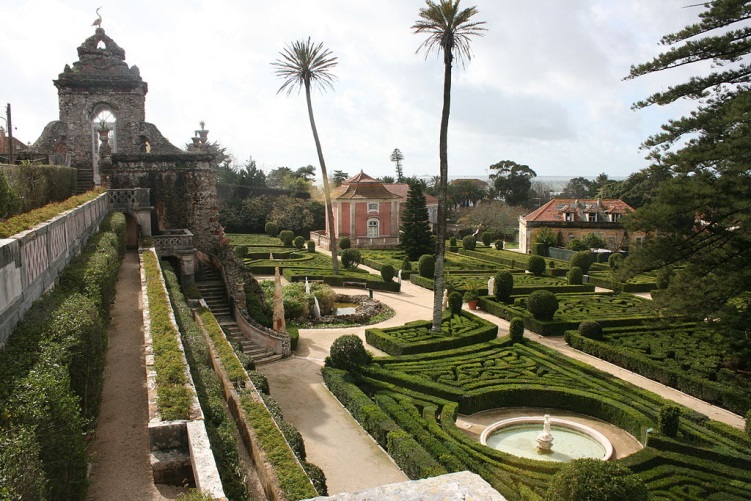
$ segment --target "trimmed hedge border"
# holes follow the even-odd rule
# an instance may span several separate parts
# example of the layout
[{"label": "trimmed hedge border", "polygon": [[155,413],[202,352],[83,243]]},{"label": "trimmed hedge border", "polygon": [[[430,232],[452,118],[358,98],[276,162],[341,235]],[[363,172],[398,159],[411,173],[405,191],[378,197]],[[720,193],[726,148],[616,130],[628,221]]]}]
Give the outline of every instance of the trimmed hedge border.
[{"label": "trimmed hedge border", "polygon": [[[371,345],[393,356],[438,351],[457,348],[490,340],[497,338],[498,326],[463,310],[459,315],[476,323],[477,327],[456,337],[448,337],[436,334],[432,339],[416,342],[402,341],[390,335],[390,332],[407,328],[430,330],[432,321],[416,321],[403,326],[388,328],[369,328],[365,330],[366,341]],[[444,312],[443,317],[444,323],[451,318],[450,312]]]},{"label": "trimmed hedge border", "polygon": [[189,420],[193,393],[189,387],[189,379],[187,373],[187,364],[179,342],[179,333],[172,317],[171,305],[161,279],[161,270],[154,249],[143,249],[141,256],[147,292],[150,332],[154,357],[154,368],[156,375],[157,408],[163,421],[168,421],[181,419]]},{"label": "trimmed hedge border", "polygon": [[586,338],[580,335],[575,330],[567,330],[564,336],[565,341],[574,348],[637,373],[648,378],[679,390],[713,404],[720,406],[740,415],[744,415],[751,407],[751,396],[740,391],[726,388],[724,385],[688,375],[667,368],[663,365],[631,350],[611,346],[607,343]]},{"label": "trimmed hedge border", "polygon": [[61,274],[61,280],[55,289],[41,296],[34,304],[11,334],[0,353],[0,437],[0,477],[2,485],[0,495],[23,499],[79,500],[85,498],[87,482],[86,435],[99,412],[107,338],[108,311],[120,263],[119,258],[124,248],[125,217],[118,213],[110,213],[100,226],[100,230]]}]

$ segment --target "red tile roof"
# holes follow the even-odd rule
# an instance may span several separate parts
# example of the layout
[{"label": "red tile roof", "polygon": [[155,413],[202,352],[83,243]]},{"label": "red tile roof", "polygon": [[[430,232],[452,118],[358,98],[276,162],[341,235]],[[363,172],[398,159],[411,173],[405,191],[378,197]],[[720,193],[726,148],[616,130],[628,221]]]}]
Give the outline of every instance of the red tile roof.
[{"label": "red tile roof", "polygon": [[[387,190],[401,198],[406,200],[409,190],[409,185],[405,183],[395,183],[393,184],[385,184],[383,185]],[[437,198],[429,194],[424,193],[426,200],[426,205],[436,205],[438,202]]]},{"label": "red tile roof", "polygon": [[560,221],[565,221],[565,212],[584,213],[600,212],[608,214],[625,214],[633,211],[634,209],[620,199],[577,199],[567,198],[565,199],[554,199],[543,205],[534,211],[522,217],[527,221],[549,222]]}]

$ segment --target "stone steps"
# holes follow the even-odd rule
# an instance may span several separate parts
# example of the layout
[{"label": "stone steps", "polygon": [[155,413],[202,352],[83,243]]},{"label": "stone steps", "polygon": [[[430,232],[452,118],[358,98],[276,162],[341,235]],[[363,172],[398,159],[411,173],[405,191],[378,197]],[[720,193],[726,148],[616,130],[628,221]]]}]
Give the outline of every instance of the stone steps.
[{"label": "stone steps", "polygon": [[226,292],[221,276],[216,270],[203,268],[199,274],[200,280],[196,281],[196,285],[208,307],[216,318],[230,343],[241,348],[242,352],[249,356],[254,362],[258,366],[273,362],[282,359],[282,355],[278,355],[254,343],[243,335],[233,318]]}]

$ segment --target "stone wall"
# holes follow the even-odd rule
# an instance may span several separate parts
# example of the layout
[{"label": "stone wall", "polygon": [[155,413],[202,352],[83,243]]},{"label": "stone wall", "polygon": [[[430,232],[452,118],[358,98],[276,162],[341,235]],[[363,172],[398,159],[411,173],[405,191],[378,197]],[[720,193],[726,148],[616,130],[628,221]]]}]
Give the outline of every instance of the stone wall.
[{"label": "stone wall", "polygon": [[156,234],[164,230],[177,229],[187,229],[192,233],[195,247],[199,250],[216,255],[223,232],[219,223],[216,192],[216,174],[210,163],[212,156],[207,154],[164,154],[145,153],[129,155],[112,155],[113,164],[110,185],[114,189],[137,188],[150,188],[150,203],[154,208],[152,214],[152,231]]},{"label": "stone wall", "polygon": [[34,228],[5,239],[0,239],[0,347],[4,344],[8,336],[35,300],[44,292],[53,286],[59,274],[72,258],[78,254],[90,236],[98,231],[99,225],[108,212],[107,197],[105,193],[98,198]]}]

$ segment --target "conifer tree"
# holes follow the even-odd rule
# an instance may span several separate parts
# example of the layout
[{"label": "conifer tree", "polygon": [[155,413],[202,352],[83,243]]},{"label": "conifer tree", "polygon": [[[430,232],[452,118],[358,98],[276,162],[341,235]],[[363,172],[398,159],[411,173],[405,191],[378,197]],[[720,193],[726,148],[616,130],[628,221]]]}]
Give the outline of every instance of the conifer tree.
[{"label": "conifer tree", "polygon": [[404,250],[411,261],[418,260],[421,255],[426,254],[432,254],[434,243],[430,228],[426,199],[419,184],[411,182],[402,219],[402,223],[400,229],[400,247]]}]

